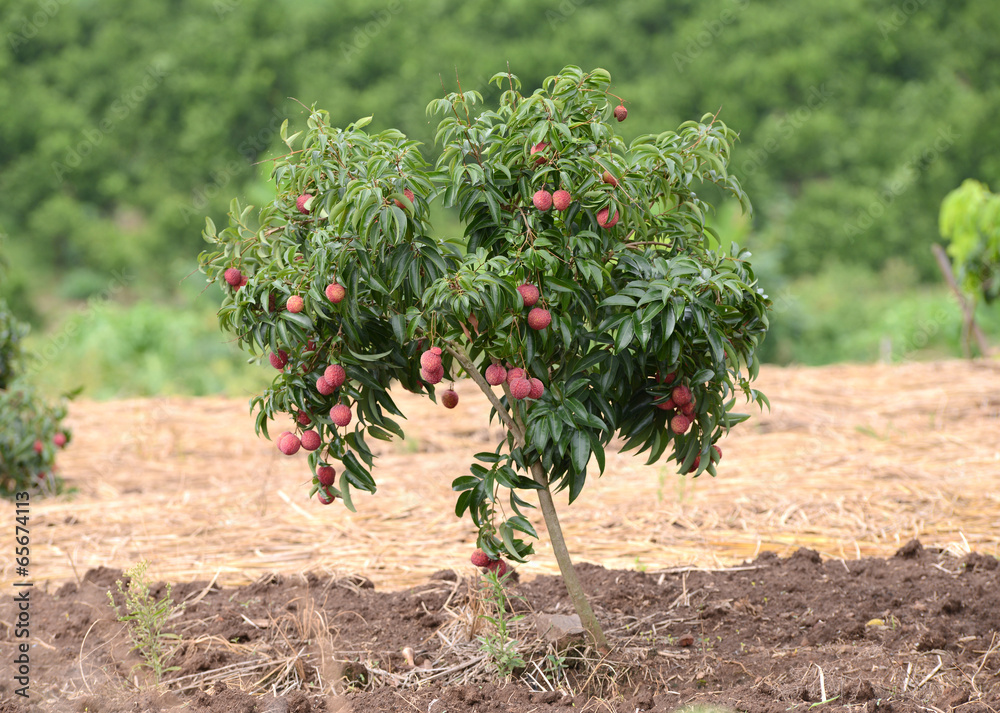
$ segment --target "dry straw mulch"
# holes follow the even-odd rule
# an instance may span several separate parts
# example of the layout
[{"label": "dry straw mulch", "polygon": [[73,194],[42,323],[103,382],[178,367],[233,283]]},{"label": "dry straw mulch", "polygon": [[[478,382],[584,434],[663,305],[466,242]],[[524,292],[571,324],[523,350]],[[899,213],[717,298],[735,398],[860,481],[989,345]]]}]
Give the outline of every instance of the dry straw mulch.
[{"label": "dry straw mulch", "polygon": [[[771,399],[773,411],[755,415],[721,442],[724,456],[718,477],[683,478],[668,461],[650,466],[629,454],[609,453],[605,476],[593,479],[574,506],[562,509],[563,525],[575,558],[617,568],[717,567],[734,564],[764,549],[785,554],[803,545],[830,557],[886,556],[914,536],[927,546],[1000,554],[1000,362],[947,361],[890,366],[876,365],[762,369],[758,385]],[[249,583],[265,573],[317,570],[365,575],[382,588],[410,587],[440,568],[466,569],[476,534],[466,519],[455,519],[450,481],[464,472],[474,452],[492,449],[502,432],[487,422],[489,405],[472,383],[459,383],[460,403],[453,412],[404,391],[393,395],[407,415],[407,441],[385,444],[375,470],[379,494],[355,496],[358,513],[308,500],[308,468],[303,455],[283,457],[271,442],[255,437],[246,399],[181,398],[72,403],[70,416],[76,439],[59,460],[63,474],[79,491],[73,496],[32,503],[32,579],[38,583],[72,581],[98,565],[124,568],[145,557],[153,577],[174,581],[214,578],[225,584]],[[557,571],[539,512],[534,519],[542,537],[532,562],[520,568],[523,576]],[[12,563],[4,559],[3,580],[13,580]]]}]

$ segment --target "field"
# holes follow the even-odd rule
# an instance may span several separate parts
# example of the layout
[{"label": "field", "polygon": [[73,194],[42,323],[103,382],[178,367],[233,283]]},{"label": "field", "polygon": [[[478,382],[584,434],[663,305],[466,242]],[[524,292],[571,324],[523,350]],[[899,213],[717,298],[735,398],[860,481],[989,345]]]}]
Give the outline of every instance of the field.
[{"label": "field", "polygon": [[[76,438],[59,463],[76,493],[32,505],[33,677],[30,703],[14,703],[9,677],[0,682],[3,712],[27,710],[421,711],[590,709],[595,710],[671,710],[696,702],[749,711],[806,710],[824,700],[826,710],[998,710],[1000,701],[1000,362],[950,362],[762,369],[759,385],[774,405],[724,439],[719,478],[683,479],[669,463],[646,466],[629,454],[609,453],[607,469],[562,516],[566,537],[615,650],[607,660],[579,648],[562,662],[537,634],[532,614],[569,609],[541,523],[537,557],[519,569],[520,583],[510,589],[513,610],[529,615],[512,624],[528,666],[498,689],[474,634],[485,630],[475,615],[489,605],[467,560],[476,539],[469,523],[455,519],[450,485],[477,451],[492,449],[500,433],[472,384],[458,384],[461,403],[453,412],[405,393],[394,395],[408,417],[406,441],[384,445],[375,473],[380,493],[355,499],[358,514],[308,501],[305,457],[286,458],[268,441],[255,438],[245,399],[185,398],[73,403],[69,418]],[[171,623],[182,639],[163,693],[154,693],[106,599],[121,570],[148,559],[152,581],[174,582],[173,600],[188,603]],[[8,596],[0,606],[4,661],[13,657],[15,610]],[[3,581],[14,580],[13,562],[3,559]]]}]

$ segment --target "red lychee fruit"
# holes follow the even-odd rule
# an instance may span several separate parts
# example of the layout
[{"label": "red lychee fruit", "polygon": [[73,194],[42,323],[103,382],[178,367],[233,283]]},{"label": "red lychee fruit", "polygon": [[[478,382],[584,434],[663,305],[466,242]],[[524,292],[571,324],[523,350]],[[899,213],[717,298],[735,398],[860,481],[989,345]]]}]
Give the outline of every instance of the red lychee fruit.
[{"label": "red lychee fruit", "polygon": [[564,190],[557,190],[552,195],[552,204],[556,211],[563,211],[567,209],[571,202],[571,196],[569,192]]},{"label": "red lychee fruit", "polygon": [[279,439],[278,444],[279,450],[286,455],[290,456],[293,455],[299,451],[301,444],[300,438],[290,433],[286,433]]},{"label": "red lychee fruit", "polygon": [[473,565],[477,567],[486,567],[491,561],[489,557],[480,549],[477,548],[471,555],[470,560]]},{"label": "red lychee fruit", "polygon": [[352,415],[348,406],[341,404],[337,404],[330,410],[330,417],[334,424],[340,427],[347,427],[351,421]]},{"label": "red lychee fruit", "polygon": [[343,366],[336,364],[331,364],[325,369],[323,378],[327,381],[332,388],[336,389],[343,385],[346,379],[346,371]]},{"label": "red lychee fruit", "polygon": [[236,268],[230,268],[225,271],[224,276],[225,281],[232,287],[239,287],[242,280],[243,276],[240,270]]},{"label": "red lychee fruit", "polygon": [[345,287],[336,282],[331,282],[325,289],[325,294],[330,301],[336,304],[343,300],[346,294],[346,290]]},{"label": "red lychee fruit", "polygon": [[301,313],[304,307],[304,301],[302,297],[297,295],[291,295],[288,299],[285,306],[288,311],[294,313]]},{"label": "red lychee fruit", "polygon": [[678,435],[686,433],[689,429],[692,422],[690,418],[683,414],[678,414],[673,417],[670,422],[671,430]]},{"label": "red lychee fruit", "polygon": [[510,385],[510,390],[513,398],[520,400],[529,397],[531,390],[531,385],[528,379],[521,377],[512,381]]},{"label": "red lychee fruit", "polygon": [[543,189],[542,189],[534,193],[532,201],[536,209],[543,212],[547,211],[553,206],[553,195]]},{"label": "red lychee fruit", "polygon": [[656,404],[656,407],[662,410],[671,410],[676,408],[676,404],[672,399],[668,399],[667,401],[662,403]]},{"label": "red lychee fruit", "polygon": [[332,504],[336,500],[336,495],[327,488],[325,487],[320,487],[317,492],[317,498],[321,504],[326,505]]},{"label": "red lychee fruit", "polygon": [[602,180],[605,184],[609,184],[613,187],[617,187],[618,181],[610,172],[604,171],[602,175]]},{"label": "red lychee fruit", "polygon": [[535,330],[541,330],[546,328],[551,323],[552,319],[550,312],[545,309],[536,307],[529,312],[527,322],[529,327]]},{"label": "red lychee fruit", "polygon": [[617,224],[620,214],[616,211],[613,218],[609,219],[609,208],[604,208],[597,212],[597,223],[603,228],[610,228]]},{"label": "red lychee fruit", "polygon": [[235,289],[239,290],[246,286],[248,284],[249,278],[245,275],[243,275],[240,280],[239,286]]},{"label": "red lychee fruit", "polygon": [[676,376],[676,372],[671,372],[661,376],[658,371],[657,378],[661,383],[670,384],[675,380]]},{"label": "red lychee fruit", "polygon": [[429,350],[435,354],[440,356],[443,352],[442,348],[437,346],[433,346]]},{"label": "red lychee fruit", "polygon": [[314,340],[310,339],[307,342],[306,347],[306,351],[311,352],[315,350],[315,344]]},{"label": "red lychee fruit", "polygon": [[297,210],[304,214],[308,214],[310,211],[313,199],[313,195],[306,193],[299,195],[296,201]]},{"label": "red lychee fruit", "polygon": [[722,452],[720,447],[714,444],[713,443],[712,448],[716,451],[717,455],[716,461],[721,460],[722,456]]},{"label": "red lychee fruit", "polygon": [[[404,188],[403,192],[405,196],[409,201],[411,205],[414,203],[414,193],[408,188]],[[394,199],[395,204],[400,208],[405,210],[405,206],[397,199]]]},{"label": "red lychee fruit", "polygon": [[329,395],[334,392],[336,387],[334,387],[327,381],[325,377],[322,376],[317,378],[316,385],[317,390],[323,395]]},{"label": "red lychee fruit", "polygon": [[697,470],[700,465],[700,455],[695,458],[688,472],[689,473],[693,473]]},{"label": "red lychee fruit", "polygon": [[619,105],[615,107],[613,111],[614,115],[618,122],[623,122],[627,118],[628,112],[626,108],[623,104],[619,104]]},{"label": "red lychee fruit", "polygon": [[503,559],[491,560],[486,566],[486,570],[496,573],[497,578],[502,578],[511,569]]},{"label": "red lychee fruit", "polygon": [[442,365],[437,365],[439,366],[429,369],[421,369],[420,372],[421,376],[428,384],[436,384],[442,382],[444,375],[444,369]]},{"label": "red lychee fruit", "polygon": [[39,454],[43,452],[44,446],[41,440],[36,440],[33,445],[34,451]]},{"label": "red lychee fruit", "polygon": [[56,447],[63,448],[66,444],[68,439],[65,433],[57,432],[53,438],[53,442]]},{"label": "red lychee fruit", "polygon": [[524,378],[526,374],[525,370],[521,368],[512,368],[507,370],[507,374],[506,379],[508,384],[512,384],[515,380],[520,378]]},{"label": "red lychee fruit", "polygon": [[682,406],[693,401],[693,396],[689,387],[685,385],[679,385],[674,387],[671,393],[671,397],[678,406]]},{"label": "red lychee fruit", "polygon": [[487,368],[485,374],[486,381],[491,385],[496,386],[501,384],[507,379],[507,371],[501,364],[490,364]]},{"label": "red lychee fruit", "polygon": [[525,307],[533,307],[538,301],[540,297],[540,293],[537,287],[528,283],[524,283],[517,288],[517,290],[521,296]]},{"label": "red lychee fruit", "polygon": [[311,416],[304,411],[299,411],[296,416],[296,420],[299,424],[303,426],[308,426],[311,422]]},{"label": "red lychee fruit", "polygon": [[694,401],[692,401],[680,407],[680,411],[685,415],[693,419],[696,412],[696,405]]},{"label": "red lychee fruit", "polygon": [[449,409],[452,409],[456,407],[459,401],[459,396],[454,390],[448,389],[441,394],[441,401],[444,406]]},{"label": "red lychee fruit", "polygon": [[274,369],[281,370],[287,365],[288,355],[285,350],[280,350],[276,353],[271,353],[269,356],[269,360]]},{"label": "red lychee fruit", "polygon": [[545,391],[544,385],[541,380],[533,377],[529,379],[530,389],[528,398],[537,399],[541,398]]},{"label": "red lychee fruit", "polygon": [[302,435],[300,440],[302,448],[309,451],[314,451],[320,447],[321,441],[319,434],[313,430],[307,430]]},{"label": "red lychee fruit", "polygon": [[321,466],[317,468],[317,477],[320,484],[324,486],[328,486],[333,484],[336,474],[336,472],[334,468],[330,466]]},{"label": "red lychee fruit", "polygon": [[[548,147],[548,143],[544,142],[539,142],[533,146],[530,150],[530,154],[533,155],[544,150],[544,149]],[[535,159],[535,164],[537,165],[545,162],[545,156],[540,156]]]},{"label": "red lychee fruit", "polygon": [[431,348],[421,353],[420,360],[421,367],[428,370],[438,368],[442,363],[442,359],[440,353],[435,353]]}]

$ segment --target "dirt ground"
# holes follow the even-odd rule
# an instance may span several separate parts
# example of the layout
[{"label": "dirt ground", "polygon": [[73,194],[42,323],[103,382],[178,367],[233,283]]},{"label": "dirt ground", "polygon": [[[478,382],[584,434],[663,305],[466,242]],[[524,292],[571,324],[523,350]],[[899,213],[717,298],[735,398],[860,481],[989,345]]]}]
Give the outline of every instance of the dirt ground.
[{"label": "dirt ground", "polygon": [[[758,385],[774,404],[725,438],[719,478],[684,479],[667,462],[646,466],[630,455],[609,452],[607,469],[561,517],[587,589],[615,649],[605,660],[585,646],[559,650],[541,638],[534,614],[570,612],[539,516],[538,555],[519,569],[520,583],[510,586],[512,635],[526,664],[502,687],[475,637],[491,631],[478,615],[490,609],[468,557],[476,539],[471,525],[454,517],[451,484],[478,450],[491,449],[500,432],[487,424],[488,406],[469,383],[457,385],[462,400],[454,412],[402,393],[408,440],[383,446],[374,472],[381,492],[356,499],[358,514],[308,501],[305,459],[283,457],[269,441],[255,438],[245,399],[168,399],[73,403],[69,417],[76,436],[59,463],[75,494],[32,504],[32,698],[24,705],[6,672],[0,681],[0,711],[397,711],[673,710],[696,703],[757,712],[826,709],[880,711],[994,711],[1000,704],[1000,363],[954,361],[889,367],[845,365],[818,369],[763,369]],[[143,558],[149,562],[152,581],[169,581],[183,609],[168,623],[181,640],[158,694],[106,599],[122,571]],[[12,557],[1,557],[0,647],[5,673],[15,654]]]}]

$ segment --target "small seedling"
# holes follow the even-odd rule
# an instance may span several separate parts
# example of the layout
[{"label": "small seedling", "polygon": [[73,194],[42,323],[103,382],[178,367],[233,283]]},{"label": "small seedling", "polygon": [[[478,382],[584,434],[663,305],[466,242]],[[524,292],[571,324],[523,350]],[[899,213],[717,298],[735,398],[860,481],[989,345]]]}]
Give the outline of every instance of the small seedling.
[{"label": "small seedling", "polygon": [[499,678],[503,681],[509,681],[514,670],[525,666],[525,662],[518,652],[519,641],[511,637],[510,632],[511,625],[523,619],[523,615],[508,616],[507,609],[509,599],[506,589],[506,583],[510,576],[510,571],[499,577],[496,572],[490,571],[484,576],[487,612],[478,616],[492,626],[487,633],[476,637],[481,645],[481,649],[495,665]]}]

